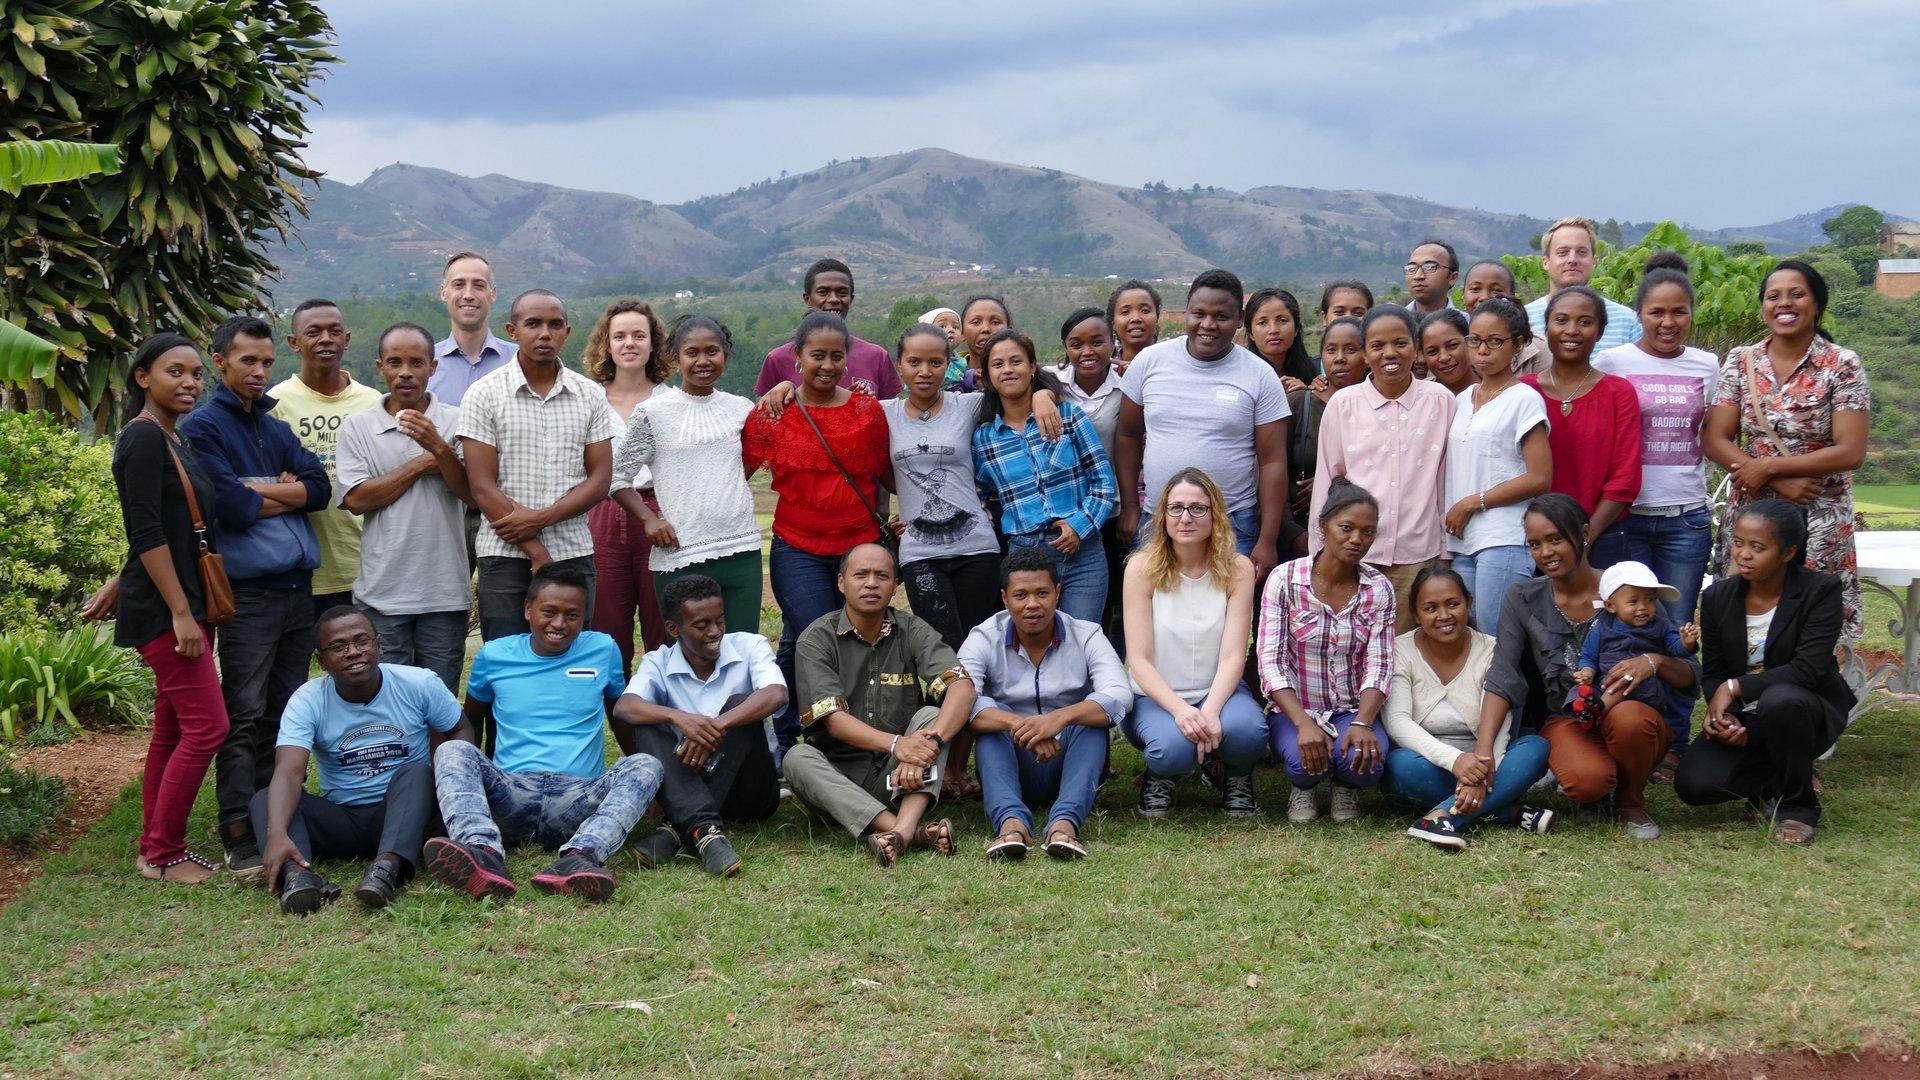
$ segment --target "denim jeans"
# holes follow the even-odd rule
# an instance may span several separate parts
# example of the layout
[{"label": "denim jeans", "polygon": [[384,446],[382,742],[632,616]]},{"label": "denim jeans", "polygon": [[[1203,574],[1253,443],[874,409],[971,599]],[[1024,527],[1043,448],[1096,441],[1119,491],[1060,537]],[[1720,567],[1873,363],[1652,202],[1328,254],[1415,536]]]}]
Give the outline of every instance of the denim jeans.
[{"label": "denim jeans", "polygon": [[[1362,772],[1356,769],[1351,754],[1342,754],[1338,741],[1358,718],[1355,712],[1334,713],[1331,719],[1336,733],[1335,744],[1329,748],[1329,769],[1317,775],[1307,771],[1298,743],[1298,730],[1293,721],[1283,714],[1274,714],[1268,719],[1272,749],[1281,762],[1290,781],[1295,788],[1310,789],[1329,778],[1341,786],[1360,788],[1372,787],[1380,783],[1384,771]],[[1372,730],[1384,754],[1392,749],[1382,720],[1377,718],[1372,725]]]},{"label": "denim jeans", "polygon": [[978,734],[974,748],[989,826],[995,833],[1008,818],[1020,820],[1030,834],[1034,832],[1033,806],[1046,810],[1048,825],[1057,820],[1070,821],[1078,833],[1090,811],[1106,766],[1110,740],[1108,729],[1073,724],[1059,732],[1060,752],[1046,763],[1040,763],[1032,751],[1017,745],[1007,731]]},{"label": "denim jeans", "polygon": [[1017,534],[1008,537],[1008,552],[1031,549],[1044,551],[1055,556],[1061,589],[1059,611],[1063,614],[1098,624],[1105,609],[1108,582],[1106,554],[1098,541],[1097,534],[1082,545],[1074,555],[1063,557],[1048,543],[1056,533],[1053,529],[1040,532]]},{"label": "denim jeans", "polygon": [[[483,642],[530,632],[525,616],[526,595],[532,578],[531,561],[525,558],[486,555],[478,560],[476,595],[480,626]],[[596,570],[593,556],[589,555],[556,561],[551,565],[578,570],[585,575],[588,587],[584,626],[591,626],[594,613]]]},{"label": "denim jeans", "polygon": [[[1680,593],[1678,601],[1660,601],[1662,613],[1677,626],[1697,620],[1697,603],[1712,552],[1712,514],[1704,505],[1674,517],[1625,514],[1594,543],[1589,560],[1595,569],[1603,569],[1623,560],[1636,560],[1649,566],[1661,582],[1672,586]],[[1684,754],[1690,742],[1695,692],[1669,690],[1667,703],[1660,710],[1674,733],[1669,749],[1676,754]]]},{"label": "denim jeans", "polygon": [[777,764],[783,761],[786,751],[798,742],[801,730],[798,705],[799,695],[795,671],[795,649],[798,635],[819,618],[837,609],[844,602],[837,585],[838,558],[805,552],[790,545],[776,534],[772,540],[769,557],[769,578],[783,621],[775,658],[787,684],[789,696],[787,708],[773,718],[770,745],[774,750]]},{"label": "denim jeans", "polygon": [[1241,510],[1230,512],[1229,517],[1235,536],[1236,548],[1239,554],[1251,558],[1254,547],[1258,539],[1261,523],[1260,509],[1257,504]]},{"label": "denim jeans", "polygon": [[1453,553],[1451,567],[1460,575],[1473,599],[1472,617],[1476,628],[1489,635],[1496,634],[1500,610],[1508,591],[1515,583],[1533,576],[1535,565],[1526,545],[1497,545],[1472,553]]},{"label": "denim jeans", "polygon": [[385,615],[368,607],[363,603],[361,607],[381,639],[381,663],[421,667],[431,671],[457,696],[467,636],[469,614],[466,610],[405,615]]},{"label": "denim jeans", "polygon": [[[1403,747],[1389,750],[1380,789],[1389,806],[1410,813],[1451,812],[1458,781],[1452,772],[1439,767],[1415,751]],[[1494,782],[1478,812],[1456,815],[1456,823],[1463,826],[1484,817],[1501,818],[1521,799],[1529,788],[1547,774],[1549,747],[1544,737],[1526,734],[1510,742],[1495,771]]]},{"label": "denim jeans", "polygon": [[314,649],[312,599],[307,585],[296,588],[234,587],[235,619],[216,634],[222,692],[230,728],[215,757],[215,786],[222,840],[228,847],[252,845],[249,808],[254,792],[270,783],[281,714],[292,693],[305,683]]},{"label": "denim jeans", "polygon": [[[1151,698],[1141,694],[1121,726],[1122,733],[1143,755],[1148,775],[1158,779],[1178,779],[1191,773],[1200,764],[1196,745],[1183,734],[1170,713]],[[1267,738],[1263,707],[1250,691],[1240,685],[1221,709],[1222,740],[1218,753],[1228,776],[1250,776]]]},{"label": "denim jeans", "polygon": [[621,847],[654,798],[664,773],[658,760],[642,753],[622,758],[599,777],[588,778],[553,772],[506,773],[471,743],[456,740],[443,743],[434,756],[434,776],[439,804],[451,840],[460,844],[484,847],[504,855],[507,846],[530,841],[550,850],[578,849],[600,864]]}]

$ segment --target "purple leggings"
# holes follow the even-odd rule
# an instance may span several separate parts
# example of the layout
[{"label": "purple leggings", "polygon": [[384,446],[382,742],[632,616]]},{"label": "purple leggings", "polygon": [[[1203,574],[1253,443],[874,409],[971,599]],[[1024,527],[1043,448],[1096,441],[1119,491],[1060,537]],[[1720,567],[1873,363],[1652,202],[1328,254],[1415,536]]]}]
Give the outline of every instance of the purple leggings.
[{"label": "purple leggings", "polygon": [[[1282,762],[1290,782],[1297,788],[1310,789],[1329,777],[1342,786],[1366,788],[1378,785],[1384,773],[1383,768],[1367,773],[1357,771],[1350,757],[1340,753],[1338,741],[1357,718],[1356,712],[1339,712],[1331,716],[1336,735],[1334,747],[1329,750],[1329,771],[1316,775],[1308,772],[1303,762],[1295,724],[1282,713],[1273,713],[1268,720],[1271,747]],[[1376,718],[1371,728],[1379,743],[1381,754],[1379,760],[1384,763],[1390,745],[1382,720]]]}]

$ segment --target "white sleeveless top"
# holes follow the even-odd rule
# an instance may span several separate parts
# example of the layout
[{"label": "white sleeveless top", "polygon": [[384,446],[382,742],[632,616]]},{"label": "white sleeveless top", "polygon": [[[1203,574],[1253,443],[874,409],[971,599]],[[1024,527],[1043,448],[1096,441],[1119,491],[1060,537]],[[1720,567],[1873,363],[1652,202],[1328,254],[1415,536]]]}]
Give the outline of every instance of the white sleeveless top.
[{"label": "white sleeveless top", "polygon": [[[1227,609],[1228,593],[1214,588],[1208,574],[1192,580],[1182,575],[1173,590],[1155,590],[1152,595],[1153,665],[1176,696],[1191,703],[1198,703],[1210,690],[1218,668],[1219,652]],[[1136,695],[1144,693],[1136,681],[1131,687]]]}]

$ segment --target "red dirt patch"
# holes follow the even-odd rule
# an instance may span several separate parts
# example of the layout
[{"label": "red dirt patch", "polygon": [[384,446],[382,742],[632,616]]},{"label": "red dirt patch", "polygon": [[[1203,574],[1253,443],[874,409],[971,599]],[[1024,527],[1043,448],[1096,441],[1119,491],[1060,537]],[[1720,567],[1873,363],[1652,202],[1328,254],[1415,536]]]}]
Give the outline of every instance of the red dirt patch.
[{"label": "red dirt patch", "polygon": [[66,849],[103,818],[127,783],[141,774],[146,758],[149,734],[128,730],[88,732],[69,742],[23,751],[14,756],[14,764],[68,782],[68,806],[44,845],[24,856],[8,846],[0,846],[0,906],[12,900],[38,872],[45,859]]},{"label": "red dirt patch", "polygon": [[1465,1069],[1434,1067],[1371,1074],[1379,1080],[1591,1080],[1920,1080],[1920,1062],[1911,1051],[1875,1051],[1853,1056],[1824,1056],[1810,1052],[1739,1056],[1696,1062],[1653,1065],[1591,1064],[1480,1065]]}]

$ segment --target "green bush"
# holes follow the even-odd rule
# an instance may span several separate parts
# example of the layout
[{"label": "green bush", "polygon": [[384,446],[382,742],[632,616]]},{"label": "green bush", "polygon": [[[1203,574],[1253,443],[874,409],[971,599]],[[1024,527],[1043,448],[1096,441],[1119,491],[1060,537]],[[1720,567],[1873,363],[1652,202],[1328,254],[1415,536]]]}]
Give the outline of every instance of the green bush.
[{"label": "green bush", "polygon": [[55,626],[70,625],[73,611],[100,582],[119,569],[125,555],[125,540],[111,472],[112,444],[107,441],[89,443],[43,414],[0,413],[0,633],[43,628],[51,618]]},{"label": "green bush", "polygon": [[0,741],[10,741],[29,728],[61,721],[77,729],[89,725],[138,722],[151,714],[152,680],[148,670],[134,653],[114,646],[109,636],[93,626],[62,632],[36,631],[0,634]]},{"label": "green bush", "polygon": [[30,769],[18,769],[0,762],[0,844],[18,848],[30,848],[43,841],[66,806],[68,797],[67,786],[63,780],[39,774]]}]

